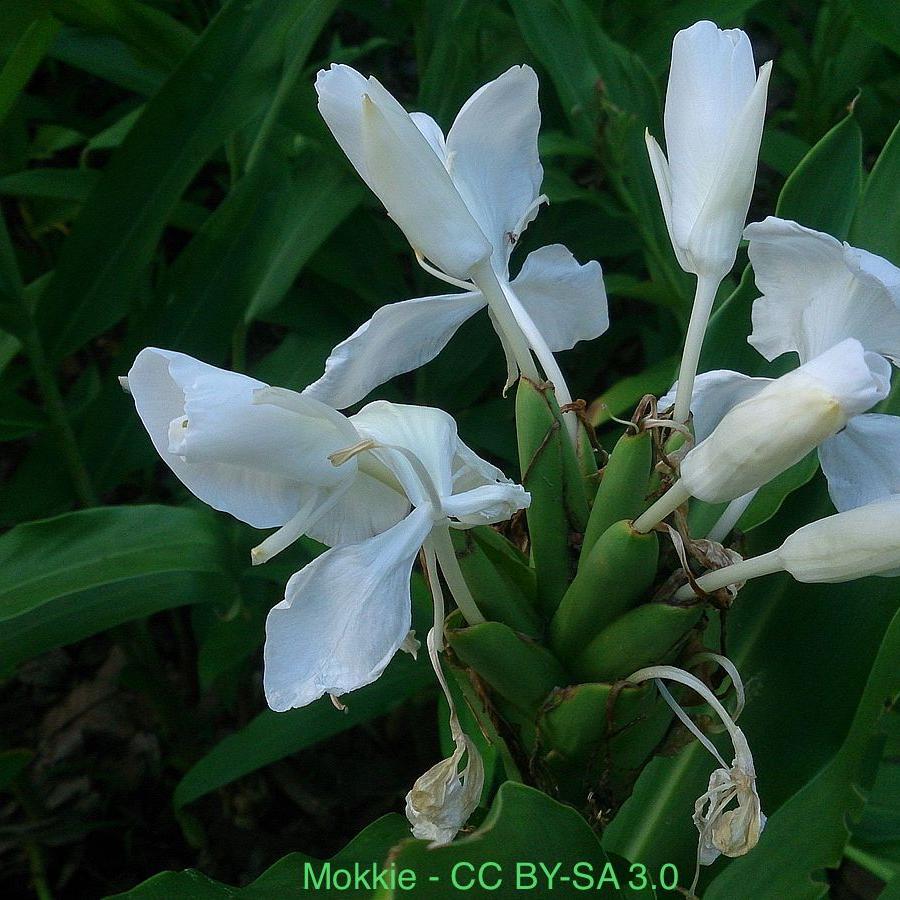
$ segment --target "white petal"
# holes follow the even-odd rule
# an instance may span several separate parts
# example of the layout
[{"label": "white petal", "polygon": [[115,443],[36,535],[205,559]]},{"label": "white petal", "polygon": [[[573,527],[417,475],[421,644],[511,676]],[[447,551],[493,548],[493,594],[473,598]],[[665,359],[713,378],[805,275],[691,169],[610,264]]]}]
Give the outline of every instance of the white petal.
[{"label": "white petal", "polygon": [[769,217],[762,222],[749,225],[745,230],[757,286],[764,294],[754,302],[752,314],[753,330],[749,340],[768,360],[786,352],[796,351],[805,362],[847,337],[857,338],[867,350],[878,352],[895,360],[900,356],[900,270],[881,257],[842,244],[831,236],[782,219]]},{"label": "white petal", "polygon": [[[773,380],[768,378],[756,378],[729,370],[715,370],[698,375],[694,383],[691,407],[695,439],[698,444],[709,436],[727,412],[740,403],[754,396]],[[659,409],[663,410],[674,404],[677,385],[677,381],[667,394],[659,399]]]},{"label": "white petal", "polygon": [[837,510],[844,511],[889,498],[900,493],[900,417],[877,414],[864,414],[853,418],[842,431],[822,444],[818,451],[822,469],[827,479],[830,496]]},{"label": "white petal", "polygon": [[302,393],[340,409],[348,407],[362,399],[377,387],[398,375],[412,371],[437,357],[464,321],[486,304],[479,291],[413,299],[383,306],[348,338],[336,346],[326,361],[324,374]]},{"label": "white petal", "polygon": [[416,126],[426,139],[436,154],[444,163],[446,168],[446,144],[445,137],[438,123],[430,116],[425,113],[419,112],[411,112],[410,117]]},{"label": "white petal", "polygon": [[414,510],[407,518],[387,532],[362,542],[329,550],[291,578],[287,585],[285,599],[270,611],[266,624],[264,687],[268,704],[276,712],[303,706],[328,693],[339,696],[375,681],[404,641],[411,625],[410,576],[417,552],[432,526],[429,510]]},{"label": "white petal", "polygon": [[348,66],[334,65],[328,70],[320,71],[316,81],[320,112],[346,155],[404,233],[412,246],[449,274],[465,279],[472,266],[490,254],[491,248],[456,189],[442,161],[410,116],[389,92],[373,76],[367,79]]},{"label": "white petal", "polygon": [[530,504],[531,496],[520,484],[494,484],[479,487],[444,499],[443,506],[445,514],[463,523],[474,526],[507,521],[516,511],[527,508]]},{"label": "white petal", "polygon": [[339,472],[328,462],[328,454],[359,439],[348,420],[312,401],[305,402],[311,414],[305,417],[274,407],[253,404],[253,391],[266,386],[254,379],[212,367],[179,353],[149,347],[139,354],[127,378],[139,415],[161,457],[183,483],[201,500],[254,526],[263,528],[282,525],[295,515],[315,489],[341,485],[354,476],[355,465]]},{"label": "white petal", "polygon": [[675,35],[666,97],[664,123],[673,205],[673,228],[677,243],[686,249],[695,222],[714,183],[734,124],[741,114],[757,82],[751,46],[746,34],[738,30],[720,31],[712,22],[702,21]]},{"label": "white petal", "polygon": [[461,493],[484,485],[495,484],[513,484],[512,480],[506,477],[502,470],[483,459],[464,443],[458,439],[452,462],[452,481],[454,493]]},{"label": "white petal", "polygon": [[673,227],[673,214],[669,165],[664,154],[657,141],[649,132],[645,129],[645,141],[652,170],[657,187],[664,217],[673,250],[680,266],[686,271],[691,271],[691,262],[675,239]]},{"label": "white petal", "polygon": [[361,541],[390,529],[408,514],[410,506],[406,496],[359,470],[349,489],[330,512],[318,519],[307,532],[313,539],[332,547]]},{"label": "white petal", "polygon": [[579,341],[593,339],[606,331],[609,325],[608,307],[601,266],[596,260],[580,265],[570,251],[561,244],[542,247],[528,255],[519,274],[512,283],[515,293],[545,339],[551,351],[556,352],[570,349]]},{"label": "white petal", "polygon": [[756,177],[757,165],[765,115],[768,83],[772,65],[769,61],[761,68],[758,80],[744,108],[732,125],[728,140],[722,152],[717,172],[695,222],[687,246],[687,252],[694,262],[694,268],[701,274],[720,275],[729,271],[733,266],[750,203]]},{"label": "white petal", "polygon": [[495,249],[495,268],[503,272],[512,244],[509,237],[538,197],[543,176],[537,145],[540,117],[537,76],[529,66],[514,66],[475,92],[462,107],[446,138],[446,151],[452,177],[468,207]]},{"label": "white petal", "polygon": [[[438,409],[376,401],[367,405],[350,419],[359,433],[383,444],[404,447],[418,457],[434,484],[440,496],[449,496],[452,490],[453,459],[458,443],[456,424],[450,415]],[[418,476],[403,457],[395,453],[377,450],[372,452],[394,472],[415,505],[427,502],[429,498],[422,493]]]}]

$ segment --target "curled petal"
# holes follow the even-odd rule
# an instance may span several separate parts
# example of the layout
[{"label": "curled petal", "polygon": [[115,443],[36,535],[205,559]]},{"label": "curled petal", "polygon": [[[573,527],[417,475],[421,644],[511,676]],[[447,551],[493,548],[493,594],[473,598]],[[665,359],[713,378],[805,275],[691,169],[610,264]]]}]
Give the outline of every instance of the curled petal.
[{"label": "curled petal", "polygon": [[596,260],[580,265],[568,249],[559,244],[542,247],[528,255],[519,274],[512,284],[515,293],[542,335],[551,351],[556,352],[571,349],[578,341],[595,339],[609,328],[608,307],[601,266]]},{"label": "curled petal", "polygon": [[753,303],[753,331],[748,341],[770,360],[786,352],[797,352],[802,362],[808,360],[848,337],[856,338],[869,351],[876,352],[896,362],[900,359],[900,270],[883,258],[840,242],[831,236],[782,219],[768,217],[764,221],[747,226],[745,230],[757,286],[764,294]]},{"label": "curled petal", "polygon": [[375,681],[408,636],[411,621],[410,578],[414,560],[431,527],[431,510],[417,509],[389,531],[359,543],[329,550],[292,577],[286,587],[285,599],[271,610],[266,621],[264,685],[267,703],[275,712],[304,706],[327,693],[339,696]]}]

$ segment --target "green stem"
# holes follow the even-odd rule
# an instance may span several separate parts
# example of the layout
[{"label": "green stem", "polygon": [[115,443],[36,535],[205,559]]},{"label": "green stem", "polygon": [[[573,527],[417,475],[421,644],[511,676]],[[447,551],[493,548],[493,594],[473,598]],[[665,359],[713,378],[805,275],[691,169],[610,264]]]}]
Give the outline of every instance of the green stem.
[{"label": "green stem", "polygon": [[88,507],[98,505],[98,500],[69,419],[63,398],[53,372],[47,360],[39,334],[29,310],[29,323],[23,338],[23,347],[30,361],[32,370],[43,397],[45,410],[55,432],[64,461],[68,469],[77,497],[82,505]]}]

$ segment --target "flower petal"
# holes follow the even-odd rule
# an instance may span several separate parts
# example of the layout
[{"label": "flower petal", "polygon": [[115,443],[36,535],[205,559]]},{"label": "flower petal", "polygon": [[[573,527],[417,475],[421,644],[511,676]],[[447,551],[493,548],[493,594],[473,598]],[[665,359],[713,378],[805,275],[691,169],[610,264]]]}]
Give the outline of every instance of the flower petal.
[{"label": "flower petal", "polygon": [[498,523],[510,519],[516,511],[527,508],[531,501],[531,495],[520,485],[512,483],[502,483],[482,486],[444,499],[443,508],[446,514],[464,524],[473,526]]},{"label": "flower petal", "polygon": [[666,97],[664,123],[673,207],[673,230],[678,244],[686,248],[694,225],[715,181],[734,124],[741,114],[757,83],[757,76],[749,38],[740,30],[719,30],[712,22],[701,21],[675,35]]},{"label": "flower petal", "polygon": [[466,206],[443,163],[410,116],[389,92],[373,77],[366,79],[348,66],[334,65],[328,70],[320,71],[316,83],[320,112],[346,155],[404,233],[411,245],[447,273],[465,279],[474,265],[491,254],[492,248]]},{"label": "flower petal", "polygon": [[412,371],[436,357],[463,323],[486,303],[479,291],[413,299],[383,306],[348,338],[336,346],[326,361],[324,374],[304,390],[302,394],[340,409],[348,407],[362,399],[377,387],[398,375]]},{"label": "flower petal", "polygon": [[266,624],[264,687],[268,704],[275,712],[304,706],[327,693],[339,696],[377,680],[405,639],[411,625],[410,576],[415,558],[432,525],[429,509],[417,509],[392,529],[366,541],[329,550],[292,577],[288,583],[284,600],[270,611]]},{"label": "flower petal", "polygon": [[880,353],[896,361],[900,358],[900,270],[882,258],[839,242],[831,236],[782,219],[768,217],[763,222],[750,224],[745,230],[757,286],[764,294],[754,302],[752,313],[753,331],[748,341],[769,360],[792,350],[805,362],[848,337],[856,337],[867,350]]},{"label": "flower petal", "polygon": [[543,247],[529,254],[519,274],[512,283],[513,290],[553,352],[571,349],[579,341],[593,339],[606,331],[609,325],[608,307],[601,266],[596,260],[580,265],[570,251],[562,245],[556,244]]},{"label": "flower petal", "polygon": [[540,117],[537,75],[528,65],[513,67],[475,92],[462,107],[446,137],[446,151],[450,173],[469,209],[494,248],[495,269],[505,273],[508,256],[521,222],[538,197],[543,176],[537,145]]},{"label": "flower petal", "polygon": [[863,414],[852,419],[842,431],[822,444],[818,451],[822,469],[827,478],[829,493],[836,509],[841,512],[900,495],[900,417],[878,414]]},{"label": "flower petal", "polygon": [[670,172],[668,162],[656,139],[645,129],[645,141],[652,170],[656,184],[666,225],[672,247],[679,265],[686,271],[691,271],[691,262],[677,242],[673,228],[673,215]]},{"label": "flower petal", "polygon": [[[707,438],[725,415],[736,405],[754,396],[773,380],[768,378],[751,377],[731,370],[715,370],[698,375],[694,383],[691,407],[695,439],[698,444]],[[663,410],[674,404],[677,385],[677,381],[665,396],[659,399],[659,409]]]},{"label": "flower petal", "polygon": [[[419,458],[441,497],[448,496],[452,491],[453,460],[458,442],[456,423],[450,415],[438,409],[378,401],[373,401],[350,419],[360,433],[382,444],[403,447]],[[373,450],[374,454],[396,475],[413,504],[418,505],[429,501],[429,497],[423,494],[419,477],[404,457],[389,451]]]},{"label": "flower petal", "polygon": [[199,499],[258,528],[282,525],[293,517],[315,489],[342,486],[355,475],[355,464],[340,472],[327,460],[328,454],[359,439],[348,419],[312,400],[304,400],[307,416],[252,402],[255,391],[266,386],[257,380],[210,366],[183,354],[148,347],[139,354],[127,378],[140,417],[161,457],[177,476]]}]

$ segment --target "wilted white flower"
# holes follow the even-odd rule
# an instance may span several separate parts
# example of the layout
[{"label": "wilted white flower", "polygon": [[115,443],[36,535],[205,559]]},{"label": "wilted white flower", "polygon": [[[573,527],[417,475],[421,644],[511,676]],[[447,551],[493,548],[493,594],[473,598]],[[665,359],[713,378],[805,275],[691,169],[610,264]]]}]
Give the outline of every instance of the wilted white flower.
[{"label": "wilted white flower", "polygon": [[[708,790],[696,800],[693,820],[699,832],[697,859],[697,871],[689,893],[695,890],[701,865],[710,865],[721,855],[736,857],[744,855],[755,847],[766,824],[756,787],[756,775],[752,757],[746,737],[735,721],[743,705],[744,694],[743,687],[735,667],[726,659],[716,656],[726,667],[734,683],[739,703],[733,719],[710,688],[694,675],[680,668],[664,665],[645,668],[631,675],[626,681],[636,684],[653,679],[663,697],[684,724],[721,765],[710,776]],[[729,767],[714,745],[684,711],[663,684],[663,680],[675,681],[692,689],[708,703],[720,718],[732,741],[735,756]]]},{"label": "wilted white flower", "polygon": [[446,137],[433,119],[422,113],[408,114],[374,77],[367,78],[346,65],[336,65],[319,73],[316,83],[321,114],[351,162],[405,234],[421,263],[432,273],[463,289],[461,293],[419,298],[385,306],[331,353],[323,377],[306,389],[309,395],[340,408],[353,404],[390,377],[415,369],[436,356],[464,321],[486,305],[506,354],[511,385],[520,371],[534,380],[539,377],[530,354],[533,350],[562,403],[572,400],[552,353],[599,335],[609,326],[601,269],[596,261],[580,266],[566,248],[553,244],[528,256],[518,276],[510,282],[509,261],[511,250],[545,198],[539,194],[543,173],[536,146],[540,120],[535,72],[528,66],[514,67],[481,88],[464,104]]}]

